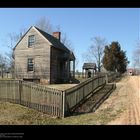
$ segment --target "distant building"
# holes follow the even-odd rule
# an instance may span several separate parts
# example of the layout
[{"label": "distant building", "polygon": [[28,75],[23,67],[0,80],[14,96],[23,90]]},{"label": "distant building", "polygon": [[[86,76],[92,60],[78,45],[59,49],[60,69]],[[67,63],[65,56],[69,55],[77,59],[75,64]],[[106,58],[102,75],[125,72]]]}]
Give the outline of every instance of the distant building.
[{"label": "distant building", "polygon": [[129,75],[133,75],[134,73],[134,69],[131,68],[127,69],[128,76]]},{"label": "distant building", "polygon": [[[59,32],[55,32],[51,35],[45,32],[34,26],[32,26],[28,30],[17,44],[14,49],[15,63],[15,77],[19,79],[30,80],[38,79],[41,81],[45,81],[48,83],[59,83],[69,81],[71,78],[72,74],[74,78],[75,72],[75,57],[73,53],[63,44],[61,42],[61,33]],[[71,75],[71,62],[73,62],[73,67],[72,65],[73,70]]]},{"label": "distant building", "polygon": [[137,69],[132,68],[128,68],[127,70],[127,74],[130,75],[139,75],[139,70]]}]

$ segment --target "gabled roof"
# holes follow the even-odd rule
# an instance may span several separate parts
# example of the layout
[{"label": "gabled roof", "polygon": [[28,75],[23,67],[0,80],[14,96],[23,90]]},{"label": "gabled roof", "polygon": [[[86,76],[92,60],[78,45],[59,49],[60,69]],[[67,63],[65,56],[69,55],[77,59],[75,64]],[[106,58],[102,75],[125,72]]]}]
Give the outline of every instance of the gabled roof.
[{"label": "gabled roof", "polygon": [[71,61],[76,59],[73,52],[71,51],[70,50],[69,57],[70,62]]},{"label": "gabled roof", "polygon": [[96,64],[94,63],[84,63],[83,65],[83,69],[96,69]]},{"label": "gabled roof", "polygon": [[35,28],[41,35],[47,39],[47,41],[51,42],[49,43],[53,45],[50,46],[57,48],[58,49],[60,49],[69,53],[71,52],[67,47],[56,38],[53,36],[49,34],[38,28],[34,26],[31,26],[28,30],[22,37],[18,42],[14,48],[14,50],[19,43],[29,31],[31,28]]},{"label": "gabled roof", "polygon": [[47,40],[51,43],[53,47],[66,51],[69,52],[71,51],[62,43],[56,38],[53,36],[49,34],[38,28],[34,26]]},{"label": "gabled roof", "polygon": [[31,26],[21,38],[17,43],[13,49],[14,51],[16,47],[24,37],[33,26]]}]

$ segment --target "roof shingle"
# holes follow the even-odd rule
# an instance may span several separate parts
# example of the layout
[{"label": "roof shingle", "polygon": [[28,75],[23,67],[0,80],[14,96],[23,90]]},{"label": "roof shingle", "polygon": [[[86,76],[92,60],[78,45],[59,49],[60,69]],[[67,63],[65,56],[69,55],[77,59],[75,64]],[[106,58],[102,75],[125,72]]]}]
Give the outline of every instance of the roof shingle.
[{"label": "roof shingle", "polygon": [[38,28],[34,26],[48,41],[52,43],[53,47],[66,51],[69,52],[71,51],[62,43],[56,38],[53,36],[49,34]]},{"label": "roof shingle", "polygon": [[94,63],[84,63],[83,65],[83,69],[96,69],[96,64]]}]

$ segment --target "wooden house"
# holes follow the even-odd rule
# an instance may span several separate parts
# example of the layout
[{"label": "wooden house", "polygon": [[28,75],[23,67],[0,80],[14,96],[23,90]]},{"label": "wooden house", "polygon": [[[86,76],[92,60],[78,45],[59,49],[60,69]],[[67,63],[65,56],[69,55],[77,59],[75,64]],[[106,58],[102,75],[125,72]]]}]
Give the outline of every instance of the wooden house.
[{"label": "wooden house", "polygon": [[71,75],[71,68],[73,68],[72,72],[73,78],[75,74],[75,57],[73,53],[62,43],[61,42],[61,33],[59,32],[55,32],[51,35],[45,32],[34,26],[31,26],[29,29],[23,36],[16,45],[14,49],[15,65],[15,78],[19,79],[28,80],[35,80],[44,81],[50,84],[54,83],[58,83],[67,82],[72,78]]}]

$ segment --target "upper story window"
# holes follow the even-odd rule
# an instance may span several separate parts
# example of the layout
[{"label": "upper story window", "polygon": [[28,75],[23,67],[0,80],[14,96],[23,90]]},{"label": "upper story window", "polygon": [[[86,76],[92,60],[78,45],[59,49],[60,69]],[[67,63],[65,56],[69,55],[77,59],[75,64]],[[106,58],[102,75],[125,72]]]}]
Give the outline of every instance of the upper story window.
[{"label": "upper story window", "polygon": [[27,71],[33,71],[34,69],[34,65],[33,58],[28,58],[28,60]]},{"label": "upper story window", "polygon": [[31,46],[35,44],[35,35],[30,35],[28,38],[28,47],[33,47]]}]

